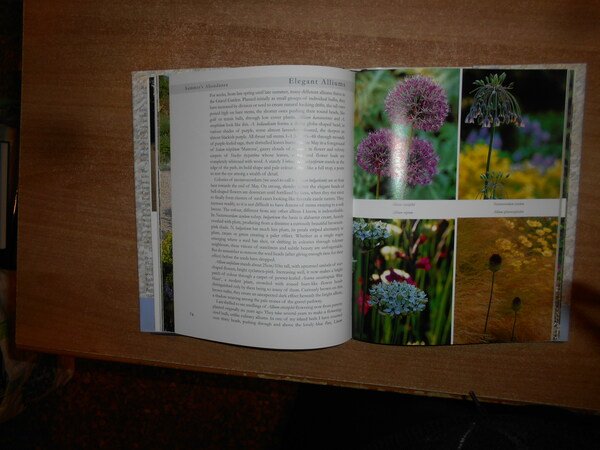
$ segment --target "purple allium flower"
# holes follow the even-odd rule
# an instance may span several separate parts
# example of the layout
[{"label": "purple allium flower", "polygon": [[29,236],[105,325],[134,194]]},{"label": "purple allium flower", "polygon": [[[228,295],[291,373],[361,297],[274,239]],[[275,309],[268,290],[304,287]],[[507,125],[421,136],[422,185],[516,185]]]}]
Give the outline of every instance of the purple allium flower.
[{"label": "purple allium flower", "polygon": [[404,174],[405,159],[406,152],[402,143],[392,131],[388,129],[381,129],[371,133],[359,144],[357,152],[357,162],[359,166],[369,173],[380,176],[399,177]]},{"label": "purple allium flower", "polygon": [[385,102],[385,109],[391,121],[399,124],[410,125],[416,129],[427,131],[438,131],[444,123],[449,111],[447,96],[443,88],[431,79],[425,76],[417,75],[406,78],[397,84],[389,93]]},{"label": "purple allium flower", "polygon": [[414,138],[411,145],[406,172],[406,181],[409,186],[413,187],[417,185],[427,185],[431,183],[434,176],[437,172],[437,168],[439,160],[439,156],[435,151],[431,143],[425,140],[418,138]]}]

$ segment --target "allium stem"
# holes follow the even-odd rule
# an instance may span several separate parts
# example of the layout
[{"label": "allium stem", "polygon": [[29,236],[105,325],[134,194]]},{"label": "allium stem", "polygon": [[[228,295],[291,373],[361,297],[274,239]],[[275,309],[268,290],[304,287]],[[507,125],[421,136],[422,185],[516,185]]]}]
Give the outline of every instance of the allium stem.
[{"label": "allium stem", "polygon": [[405,345],[406,345],[408,341],[409,323],[410,319],[410,315],[407,315],[406,318],[404,326],[403,340],[402,344]]},{"label": "allium stem", "polygon": [[359,308],[359,339],[362,339],[364,332],[364,313],[366,306],[367,299],[367,295],[369,291],[368,286],[368,277],[369,269],[370,251],[368,251],[363,253],[364,276],[363,281],[363,296],[361,308]]},{"label": "allium stem", "polygon": [[379,199],[380,188],[381,176],[379,173],[377,176],[376,194],[376,200]]},{"label": "allium stem", "polygon": [[485,324],[483,333],[485,334],[487,330],[487,326],[491,307],[493,293],[495,274],[495,272],[492,272],[492,280],[490,294]]},{"label": "allium stem", "polygon": [[379,343],[381,343],[381,333],[380,326],[381,318],[381,314],[378,313],[378,309],[374,309],[371,316],[372,320],[371,325],[372,333],[374,329],[374,342]]},{"label": "allium stem", "polygon": [[391,344],[397,344],[398,329],[399,327],[400,319],[399,317],[393,319],[392,334]]},{"label": "allium stem", "polygon": [[514,341],[515,333],[515,329],[517,317],[517,311],[515,311],[513,324],[511,336],[511,341]]},{"label": "allium stem", "polygon": [[493,143],[495,128],[496,127],[492,125],[490,128],[490,136],[488,152],[486,166],[485,178],[484,183],[484,199],[489,199],[488,190],[489,176],[491,159],[491,155],[493,147]]}]

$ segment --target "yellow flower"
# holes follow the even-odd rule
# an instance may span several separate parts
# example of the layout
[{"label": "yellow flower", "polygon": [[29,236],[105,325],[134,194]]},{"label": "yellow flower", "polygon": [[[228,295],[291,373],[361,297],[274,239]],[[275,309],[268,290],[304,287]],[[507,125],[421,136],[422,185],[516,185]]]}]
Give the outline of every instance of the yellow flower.
[{"label": "yellow flower", "polygon": [[[488,146],[485,144],[477,144],[473,146],[464,145],[460,153],[459,190],[459,198],[464,199],[477,199],[482,197],[481,192],[483,186],[481,176],[485,171],[488,152]],[[494,172],[510,173],[510,160],[499,156],[497,151],[492,151],[490,164]],[[507,197],[505,194],[501,196]]]},{"label": "yellow flower", "polygon": [[518,238],[522,245],[527,246],[525,247],[530,248],[532,247],[532,243],[526,237],[521,235],[519,238]]},{"label": "yellow flower", "polygon": [[513,247],[513,243],[507,239],[503,238],[500,238],[496,240],[496,244],[500,250],[507,251],[511,250]]},{"label": "yellow flower", "polygon": [[526,222],[530,227],[534,228],[538,228],[542,226],[541,222],[536,220],[527,220]]},{"label": "yellow flower", "polygon": [[[506,174],[510,173],[510,178],[504,180],[502,189],[497,193],[499,197],[506,198],[558,198],[560,194],[560,184],[562,173],[562,163],[558,160],[544,173],[540,172],[537,168],[528,163],[512,166],[509,157],[501,157],[497,151],[492,151],[490,166],[492,171]],[[488,150],[488,145],[480,143],[473,145],[463,145],[460,154],[459,163],[460,167],[459,176],[459,199],[474,199],[481,198],[481,191],[483,187],[481,177],[485,172]]]},{"label": "yellow flower", "polygon": [[514,268],[514,269],[518,271],[520,270],[522,265],[522,261],[520,260],[514,260],[510,263]]}]

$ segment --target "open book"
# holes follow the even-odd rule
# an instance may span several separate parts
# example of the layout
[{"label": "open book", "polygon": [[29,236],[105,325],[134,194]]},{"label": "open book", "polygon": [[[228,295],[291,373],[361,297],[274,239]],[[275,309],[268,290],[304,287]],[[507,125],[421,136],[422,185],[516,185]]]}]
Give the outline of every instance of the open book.
[{"label": "open book", "polygon": [[310,66],[275,66],[133,73],[134,136],[141,324],[142,331],[165,331],[232,344],[279,349],[307,349],[337,345],[352,338],[380,344],[419,345],[567,340],[569,293],[573,259],[585,65],[538,67],[423,68],[351,70]]}]

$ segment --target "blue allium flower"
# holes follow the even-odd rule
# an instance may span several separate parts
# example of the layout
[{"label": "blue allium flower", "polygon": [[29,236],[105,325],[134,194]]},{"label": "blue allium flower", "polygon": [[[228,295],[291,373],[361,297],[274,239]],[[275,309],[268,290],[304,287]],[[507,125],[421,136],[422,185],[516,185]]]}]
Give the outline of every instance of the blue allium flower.
[{"label": "blue allium flower", "polygon": [[530,139],[531,147],[538,148],[546,144],[550,141],[551,136],[549,132],[545,131],[542,127],[540,122],[536,120],[531,120],[529,117],[525,116],[523,118],[523,129],[522,131],[523,135]]},{"label": "blue allium flower", "polygon": [[403,175],[405,155],[404,147],[394,133],[388,129],[381,129],[371,133],[360,142],[357,151],[357,164],[367,172],[379,176],[398,177]]},{"label": "blue allium flower", "polygon": [[386,224],[380,221],[366,221],[363,219],[353,221],[353,234],[355,238],[359,240],[362,248],[365,249],[372,249],[382,244],[384,239],[386,239],[391,235]]},{"label": "blue allium flower", "polygon": [[409,125],[416,129],[426,131],[438,131],[444,123],[449,112],[449,107],[446,93],[443,88],[429,77],[418,75],[408,77],[401,81],[389,92],[385,102],[385,111],[392,122],[404,125]]},{"label": "blue allium flower", "polygon": [[414,138],[411,144],[406,171],[406,183],[411,187],[418,185],[429,185],[432,181],[435,174],[436,176],[439,160],[439,156],[435,151],[431,143],[422,139]]},{"label": "blue allium flower", "polygon": [[465,123],[474,123],[487,128],[500,126],[502,124],[514,124],[519,127],[523,125],[520,108],[516,99],[510,91],[513,87],[513,82],[504,87],[503,83],[506,77],[506,73],[502,73],[501,75],[495,74],[487,76],[482,80],[476,80],[474,83],[477,87],[470,92],[474,95],[474,101],[465,119]]},{"label": "blue allium flower", "polygon": [[413,285],[406,282],[393,281],[391,284],[379,283],[371,287],[369,303],[372,306],[377,308],[385,314],[397,316],[401,315],[405,316],[412,313],[421,312],[425,309],[428,300],[425,292]]},{"label": "blue allium flower", "polygon": [[545,173],[548,169],[554,165],[556,161],[555,157],[551,155],[545,156],[539,153],[535,153],[530,160],[530,164],[538,169],[541,173]]},{"label": "blue allium flower", "polygon": [[[480,142],[488,145],[490,136],[490,132],[488,128],[479,128],[477,129],[473,129],[469,134],[466,139],[466,143],[470,145],[474,145]],[[502,149],[503,143],[502,139],[499,133],[496,133],[493,138],[492,148],[497,149]]]}]

